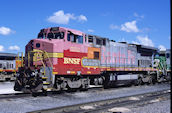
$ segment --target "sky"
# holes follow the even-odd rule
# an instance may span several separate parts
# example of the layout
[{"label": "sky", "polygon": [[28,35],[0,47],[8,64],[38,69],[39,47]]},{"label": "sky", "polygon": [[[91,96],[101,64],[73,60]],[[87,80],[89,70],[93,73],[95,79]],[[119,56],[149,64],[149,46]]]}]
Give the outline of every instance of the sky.
[{"label": "sky", "polygon": [[37,35],[42,28],[54,27],[59,26],[79,30],[83,32],[108,38],[114,40],[118,42],[123,41],[130,43],[140,44],[154,47],[159,48],[163,50],[171,48],[171,25],[170,4],[170,0],[0,0],[0,52],[11,53],[25,52],[25,45],[32,39],[37,38]]}]

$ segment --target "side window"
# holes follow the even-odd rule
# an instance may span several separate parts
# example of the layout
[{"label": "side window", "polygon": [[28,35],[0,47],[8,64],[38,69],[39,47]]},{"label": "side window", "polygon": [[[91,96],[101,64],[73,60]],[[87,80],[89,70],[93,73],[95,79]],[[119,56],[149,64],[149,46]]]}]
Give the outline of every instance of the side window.
[{"label": "side window", "polygon": [[72,42],[76,42],[76,36],[75,38],[74,34],[68,33],[67,40]]},{"label": "side window", "polygon": [[99,52],[94,51],[94,59],[99,59]]},{"label": "side window", "polygon": [[70,40],[70,34],[68,32],[67,39],[69,42]]},{"label": "side window", "polygon": [[96,38],[96,44],[98,45],[102,45],[102,40],[98,38]]},{"label": "side window", "polygon": [[103,39],[103,44],[105,47],[106,43],[106,39]]},{"label": "side window", "polygon": [[168,52],[166,55],[166,58],[169,58],[170,56],[170,54]]},{"label": "side window", "polygon": [[78,36],[77,39],[78,39],[78,43],[83,43],[83,36]]},{"label": "side window", "polygon": [[70,36],[71,42],[76,42],[76,35],[75,37],[72,33]]},{"label": "side window", "polygon": [[67,40],[75,43],[83,43],[83,36],[76,35],[69,33],[68,32],[67,39]]},{"label": "side window", "polygon": [[10,65],[7,61],[7,69],[11,68],[10,67]]},{"label": "side window", "polygon": [[0,68],[2,68],[2,64],[0,64]]},{"label": "side window", "polygon": [[93,43],[93,37],[91,36],[88,37],[88,42],[91,43]]},{"label": "side window", "polygon": [[138,60],[138,68],[140,65],[140,60]]}]

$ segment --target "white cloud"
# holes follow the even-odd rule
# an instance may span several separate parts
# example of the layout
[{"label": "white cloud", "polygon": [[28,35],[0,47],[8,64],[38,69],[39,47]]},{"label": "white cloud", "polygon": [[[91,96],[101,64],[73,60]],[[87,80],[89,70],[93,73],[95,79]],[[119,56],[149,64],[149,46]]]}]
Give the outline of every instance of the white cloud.
[{"label": "white cloud", "polygon": [[86,21],[87,21],[87,20],[86,16],[82,15],[78,16],[74,16],[74,14],[67,13],[65,14],[63,10],[60,10],[56,12],[51,16],[47,19],[48,21],[53,23],[60,24],[68,24],[70,20],[71,20]]},{"label": "white cloud", "polygon": [[136,25],[136,21],[131,21],[133,22],[127,22],[121,25],[121,29],[122,31],[131,32],[139,32],[139,30]]},{"label": "white cloud", "polygon": [[134,44],[139,44],[139,42],[133,41],[131,42]]},{"label": "white cloud", "polygon": [[158,48],[160,51],[166,51],[166,49],[163,45],[159,45]]},{"label": "white cloud", "polygon": [[89,32],[93,33],[95,31],[91,29],[88,29],[88,33]]},{"label": "white cloud", "polygon": [[143,19],[144,17],[144,15],[140,15],[135,12],[134,14],[134,18],[135,17]]},{"label": "white cloud", "polygon": [[51,15],[48,19],[48,21],[53,23],[60,24],[68,24],[69,20],[71,19],[75,19],[73,14],[68,13],[66,14],[65,15],[63,10],[58,10],[60,11],[55,12],[52,17]]},{"label": "white cloud", "polygon": [[79,21],[87,21],[87,20],[86,16],[82,15],[81,14],[78,18]]},{"label": "white cloud", "polygon": [[20,47],[16,45],[12,46],[11,47],[10,45],[9,50],[14,50],[19,51],[20,49]]},{"label": "white cloud", "polygon": [[0,27],[0,34],[3,35],[8,35],[13,32],[10,28],[5,27],[1,26],[3,27]]},{"label": "white cloud", "polygon": [[137,26],[136,23],[135,19],[134,21],[128,22],[123,23],[125,24],[121,24],[121,26],[116,25],[112,24],[110,25],[110,29],[115,30],[113,29],[117,29],[127,32],[140,32],[140,31]]},{"label": "white cloud", "polygon": [[112,24],[108,27],[111,27],[109,28],[113,30],[116,29],[120,29],[120,27],[116,25]]},{"label": "white cloud", "polygon": [[146,46],[150,46],[154,47],[154,44],[151,39],[150,40],[148,36],[138,36],[136,37],[138,41],[132,41],[132,43],[137,44],[145,45]]},{"label": "white cloud", "polygon": [[3,52],[4,50],[4,46],[0,45],[0,52]]}]

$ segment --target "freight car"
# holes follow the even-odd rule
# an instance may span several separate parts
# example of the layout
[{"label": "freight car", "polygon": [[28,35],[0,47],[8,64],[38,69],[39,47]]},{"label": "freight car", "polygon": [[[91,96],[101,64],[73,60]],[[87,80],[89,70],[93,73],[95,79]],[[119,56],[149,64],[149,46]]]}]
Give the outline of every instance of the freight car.
[{"label": "freight car", "polygon": [[159,63],[166,63],[162,60],[155,60],[155,56],[158,55],[158,49],[153,47],[146,46],[133,44],[129,44],[125,42],[116,42],[107,38],[94,35],[87,34],[80,31],[66,28],[62,27],[52,27],[50,28],[42,29],[38,35],[38,38],[32,40],[26,45],[25,52],[25,66],[20,69],[17,75],[17,79],[15,83],[14,90],[19,91],[23,91],[36,92],[40,90],[45,91],[51,90],[55,91],[60,90],[85,89],[87,89],[90,84],[98,85],[102,85],[106,88],[110,87],[110,86],[129,83],[133,83],[137,85],[145,83],[151,84],[157,82],[161,82],[167,78],[161,79],[161,76],[165,74],[161,71]]}]

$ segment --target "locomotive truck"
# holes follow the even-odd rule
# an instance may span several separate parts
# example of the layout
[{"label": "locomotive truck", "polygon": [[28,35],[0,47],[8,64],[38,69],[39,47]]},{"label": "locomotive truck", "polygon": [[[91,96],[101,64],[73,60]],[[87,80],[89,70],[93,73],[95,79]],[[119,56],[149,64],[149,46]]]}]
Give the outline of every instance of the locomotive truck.
[{"label": "locomotive truck", "polygon": [[34,92],[43,91],[54,91],[65,90],[80,89],[87,90],[90,84],[97,85],[101,85],[105,88],[116,85],[127,84],[133,84],[137,85],[145,83],[150,84],[157,82],[161,82],[169,79],[171,69],[167,70],[167,66],[166,57],[159,54],[159,52],[157,48],[142,45],[126,43],[127,42],[116,42],[107,38],[94,35],[87,34],[83,32],[77,30],[61,27],[52,27],[50,28],[41,29],[38,35],[37,39],[33,39],[26,45],[25,49],[25,53],[24,66],[20,68],[17,74],[17,79],[15,82],[14,90],[19,91]]}]

